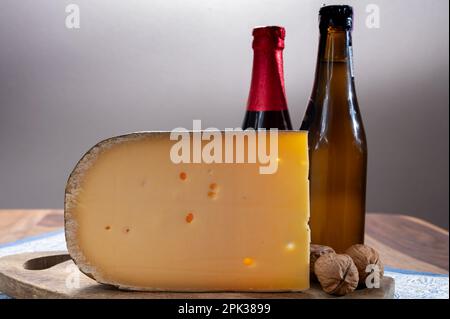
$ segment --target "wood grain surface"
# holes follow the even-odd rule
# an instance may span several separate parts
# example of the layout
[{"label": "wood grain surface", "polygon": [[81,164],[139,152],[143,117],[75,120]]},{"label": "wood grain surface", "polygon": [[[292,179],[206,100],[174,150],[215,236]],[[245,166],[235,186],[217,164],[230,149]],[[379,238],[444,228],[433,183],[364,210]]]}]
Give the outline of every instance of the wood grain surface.
[{"label": "wood grain surface", "polygon": [[[449,236],[448,231],[420,219],[404,215],[400,215],[376,213],[368,213],[366,220],[366,243],[379,251],[384,264],[393,267],[412,270],[448,274],[449,268]],[[63,228],[63,210],[48,209],[46,210],[0,210],[0,244]]]},{"label": "wood grain surface", "polygon": [[64,223],[63,216],[63,210],[44,209],[34,210],[24,210],[12,209],[4,210],[0,210],[0,244],[6,243],[25,238],[26,237],[33,236],[56,230],[62,228]]}]

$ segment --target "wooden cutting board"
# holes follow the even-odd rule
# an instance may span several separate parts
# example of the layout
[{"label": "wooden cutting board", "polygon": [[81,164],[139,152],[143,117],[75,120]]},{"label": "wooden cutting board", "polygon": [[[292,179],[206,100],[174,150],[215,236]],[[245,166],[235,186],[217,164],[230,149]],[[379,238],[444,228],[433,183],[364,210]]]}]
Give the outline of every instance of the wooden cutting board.
[{"label": "wooden cutting board", "polygon": [[[58,251],[54,252],[47,252],[27,253],[7,256],[0,259],[0,291],[14,298],[70,298],[93,299],[99,298],[104,299],[121,298],[142,299],[218,299],[241,298],[251,299],[260,298],[297,299],[338,298],[324,293],[318,284],[314,284],[309,290],[297,293],[260,293],[236,292],[202,293],[151,292],[134,292],[119,290],[113,287],[99,284],[93,280],[81,273],[72,261],[66,251]],[[361,289],[340,298],[363,299],[389,299],[394,297],[394,279],[385,276],[382,281],[380,289]]]}]

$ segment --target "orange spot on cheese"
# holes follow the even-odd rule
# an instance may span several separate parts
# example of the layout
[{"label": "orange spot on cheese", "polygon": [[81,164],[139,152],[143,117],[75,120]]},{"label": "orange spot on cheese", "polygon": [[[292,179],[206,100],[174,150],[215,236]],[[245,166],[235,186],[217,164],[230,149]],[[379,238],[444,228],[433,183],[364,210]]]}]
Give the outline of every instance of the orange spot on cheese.
[{"label": "orange spot on cheese", "polygon": [[247,257],[243,259],[243,264],[247,266],[251,266],[254,262],[252,258]]},{"label": "orange spot on cheese", "polygon": [[193,213],[189,213],[187,214],[185,219],[187,223],[191,223],[192,222],[194,217]]},{"label": "orange spot on cheese", "polygon": [[187,174],[184,172],[182,172],[179,174],[179,178],[184,181],[185,180],[187,179]]},{"label": "orange spot on cheese", "polygon": [[217,193],[212,191],[208,192],[208,197],[211,199],[215,199],[217,197]]}]

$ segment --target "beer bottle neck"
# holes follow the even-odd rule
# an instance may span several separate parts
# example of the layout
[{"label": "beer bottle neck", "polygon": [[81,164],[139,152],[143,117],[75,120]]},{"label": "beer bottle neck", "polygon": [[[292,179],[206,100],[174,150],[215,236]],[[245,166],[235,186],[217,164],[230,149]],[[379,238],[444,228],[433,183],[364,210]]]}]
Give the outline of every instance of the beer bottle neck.
[{"label": "beer bottle neck", "polygon": [[335,28],[329,27],[328,29],[320,32],[320,43],[319,54],[321,59],[325,61],[336,62],[348,62],[349,53],[348,51],[351,46],[351,31],[339,28]]},{"label": "beer bottle neck", "polygon": [[351,31],[347,29],[338,27],[330,27],[321,30],[320,35],[318,57],[316,71],[316,76],[315,83],[316,89],[320,89],[320,85],[325,89],[330,89],[330,85],[337,84],[342,85],[343,83],[350,92],[353,88],[353,63],[352,44]]}]

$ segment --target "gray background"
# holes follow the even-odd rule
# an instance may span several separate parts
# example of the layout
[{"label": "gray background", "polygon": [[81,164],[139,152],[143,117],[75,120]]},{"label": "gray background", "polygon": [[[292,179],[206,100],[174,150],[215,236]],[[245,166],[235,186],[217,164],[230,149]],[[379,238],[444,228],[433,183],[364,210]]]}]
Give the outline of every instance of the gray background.
[{"label": "gray background", "polygon": [[[192,119],[202,119],[204,127],[239,127],[243,118],[250,81],[252,56],[251,45],[251,30],[253,26],[278,24],[286,27],[285,74],[289,107],[294,126],[299,127],[312,86],[318,38],[317,13],[322,1],[278,1],[274,0],[208,1],[165,0],[157,1],[81,0],[0,0],[0,208],[62,208],[66,178],[81,155],[92,145],[104,138],[135,130],[169,130],[177,126],[192,127]],[[445,0],[416,1],[398,0],[376,0],[370,1],[347,1],[355,7],[356,17],[354,36],[355,72],[358,96],[369,142],[368,211],[412,214],[448,228],[449,192],[449,111],[448,70],[449,2]],[[70,3],[79,4],[81,11],[81,28],[77,30],[65,28],[65,6]],[[376,3],[381,11],[380,29],[370,29],[365,26],[365,8],[368,3]]]}]

